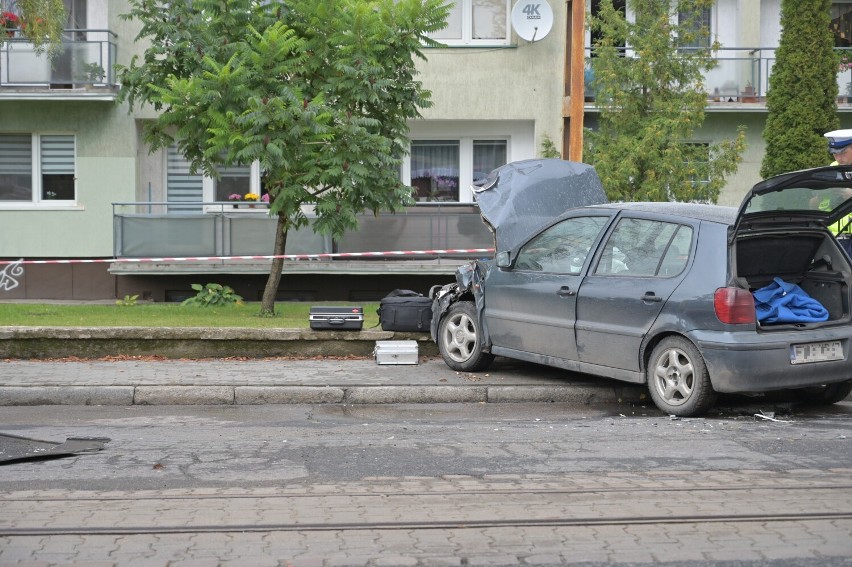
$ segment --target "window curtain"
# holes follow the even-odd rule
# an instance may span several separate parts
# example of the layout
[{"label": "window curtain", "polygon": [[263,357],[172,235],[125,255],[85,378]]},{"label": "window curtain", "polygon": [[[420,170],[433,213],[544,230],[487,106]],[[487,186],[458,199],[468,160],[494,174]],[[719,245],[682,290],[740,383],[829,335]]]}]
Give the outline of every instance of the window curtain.
[{"label": "window curtain", "polygon": [[449,12],[446,27],[428,34],[431,38],[440,40],[443,39],[462,39],[463,35],[462,25],[463,17],[463,4],[462,0],[458,0],[449,7]]},{"label": "window curtain", "polygon": [[66,200],[70,201],[75,199],[75,183],[74,179],[75,169],[75,141],[73,135],[42,135],[40,139],[41,173],[42,184],[41,193],[41,200]]},{"label": "window curtain", "polygon": [[460,143],[456,140],[420,140],[411,142],[411,183],[417,192],[415,198],[419,201],[457,201],[459,197],[459,177]]},{"label": "window curtain", "polygon": [[507,143],[505,140],[491,141],[482,141],[474,140],[473,145],[473,180],[474,184],[478,184],[493,170],[507,163]]},{"label": "window curtain", "polygon": [[203,199],[203,179],[200,173],[194,174],[190,173],[190,164],[178,150],[176,146],[170,146],[167,151],[167,177],[166,200],[170,203],[167,209],[169,213],[176,212],[201,212],[201,207],[197,204],[192,206],[182,205],[173,205],[173,203],[201,203]]},{"label": "window curtain", "polygon": [[220,176],[216,181],[216,201],[228,201],[231,195],[239,195],[241,198],[250,192],[251,178],[251,167],[238,165],[229,167],[218,167],[217,170]]},{"label": "window curtain", "polygon": [[473,39],[505,39],[507,36],[506,24],[507,20],[507,3],[503,0],[473,0],[472,11],[473,26],[472,33]]},{"label": "window curtain", "polygon": [[32,136],[28,134],[15,134],[13,135],[0,135],[0,201],[32,201],[32,169],[33,165],[32,152]]}]

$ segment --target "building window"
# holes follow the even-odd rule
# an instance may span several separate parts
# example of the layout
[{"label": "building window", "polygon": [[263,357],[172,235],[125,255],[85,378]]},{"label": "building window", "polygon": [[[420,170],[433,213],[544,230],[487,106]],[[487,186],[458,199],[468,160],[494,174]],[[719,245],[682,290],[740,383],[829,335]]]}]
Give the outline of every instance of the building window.
[{"label": "building window", "polygon": [[[201,202],[210,205],[215,202],[235,202],[244,199],[249,192],[262,197],[267,193],[263,187],[259,162],[255,162],[250,165],[217,166],[218,178],[205,177],[201,172],[192,172],[190,163],[180,152],[176,145],[171,145],[167,152],[167,187],[166,192],[169,212],[177,212],[198,211],[202,209]],[[212,206],[208,209],[214,212],[221,211],[221,206]]]},{"label": "building window", "polygon": [[509,26],[510,5],[509,0],[455,0],[451,5],[446,27],[431,34],[430,37],[447,45],[505,45],[509,43]]},{"label": "building window", "polygon": [[74,204],[76,200],[75,181],[75,139],[73,135],[61,134],[0,134],[0,203],[9,204],[48,204],[55,205]]},{"label": "building window", "polygon": [[678,12],[678,24],[681,29],[682,38],[679,42],[680,47],[693,48],[708,48],[711,46],[712,26],[712,14],[710,6],[692,11],[682,11]]},{"label": "building window", "polygon": [[457,202],[463,200],[460,189],[468,187],[474,182],[485,177],[490,172],[508,162],[508,143],[506,139],[495,140],[463,138],[443,140],[415,140],[411,141],[410,164],[410,183],[414,190],[416,200],[422,202],[442,201]]},{"label": "building window", "polygon": [[833,1],[830,9],[831,19],[830,28],[834,35],[836,47],[852,47],[852,2],[846,1]]},{"label": "building window", "polygon": [[694,188],[698,194],[703,194],[703,188],[709,184],[710,164],[710,147],[709,143],[703,142],[690,142],[686,144],[686,160],[683,165],[686,168]]},{"label": "building window", "polygon": [[507,163],[507,144],[505,140],[473,140],[473,183],[476,184],[486,177],[491,171]]},{"label": "building window", "polygon": [[414,188],[416,193],[415,198],[419,201],[458,201],[460,176],[459,165],[459,140],[442,140],[436,141],[420,140],[411,142],[411,184]]}]

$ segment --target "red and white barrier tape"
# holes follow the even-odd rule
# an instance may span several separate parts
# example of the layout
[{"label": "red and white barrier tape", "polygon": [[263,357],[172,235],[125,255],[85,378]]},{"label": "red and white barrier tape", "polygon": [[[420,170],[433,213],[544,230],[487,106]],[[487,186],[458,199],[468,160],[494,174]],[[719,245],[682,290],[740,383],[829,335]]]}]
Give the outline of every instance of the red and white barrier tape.
[{"label": "red and white barrier tape", "polygon": [[291,255],[251,255],[229,256],[177,257],[127,258],[80,259],[18,260],[0,261],[0,265],[9,264],[64,264],[87,263],[143,263],[166,262],[197,262],[227,260],[269,260],[277,258],[288,260],[310,260],[340,258],[349,258],[415,256],[450,254],[493,253],[494,248],[477,248],[473,249],[414,250],[404,251],[330,253]]}]

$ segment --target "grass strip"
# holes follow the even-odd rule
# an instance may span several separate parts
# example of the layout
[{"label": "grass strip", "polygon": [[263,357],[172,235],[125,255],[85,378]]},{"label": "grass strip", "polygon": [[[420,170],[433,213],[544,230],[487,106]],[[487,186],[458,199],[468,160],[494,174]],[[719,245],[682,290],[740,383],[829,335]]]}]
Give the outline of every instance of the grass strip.
[{"label": "grass strip", "polygon": [[259,317],[260,302],[253,302],[227,307],[198,307],[182,306],[177,303],[141,303],[131,306],[124,306],[104,304],[72,304],[10,303],[0,303],[0,326],[10,326],[133,327],[236,327],[259,328],[309,328],[309,307],[316,305],[358,305],[364,308],[364,329],[378,326],[377,303],[318,302],[314,303],[284,302],[275,304],[276,315],[272,317]]}]

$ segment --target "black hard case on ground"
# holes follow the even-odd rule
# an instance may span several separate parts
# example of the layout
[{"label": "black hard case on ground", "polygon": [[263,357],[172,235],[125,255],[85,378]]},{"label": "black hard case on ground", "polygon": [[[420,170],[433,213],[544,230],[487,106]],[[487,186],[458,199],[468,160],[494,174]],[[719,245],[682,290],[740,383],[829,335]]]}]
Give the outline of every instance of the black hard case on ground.
[{"label": "black hard case on ground", "polygon": [[[378,312],[382,329],[386,331],[429,332],[432,318],[432,300],[419,294],[405,290],[397,290],[381,300]],[[399,291],[400,295],[393,295]]]},{"label": "black hard case on ground", "polygon": [[362,307],[346,306],[311,306],[309,316],[310,328],[316,330],[361,330],[363,326],[364,316]]}]

